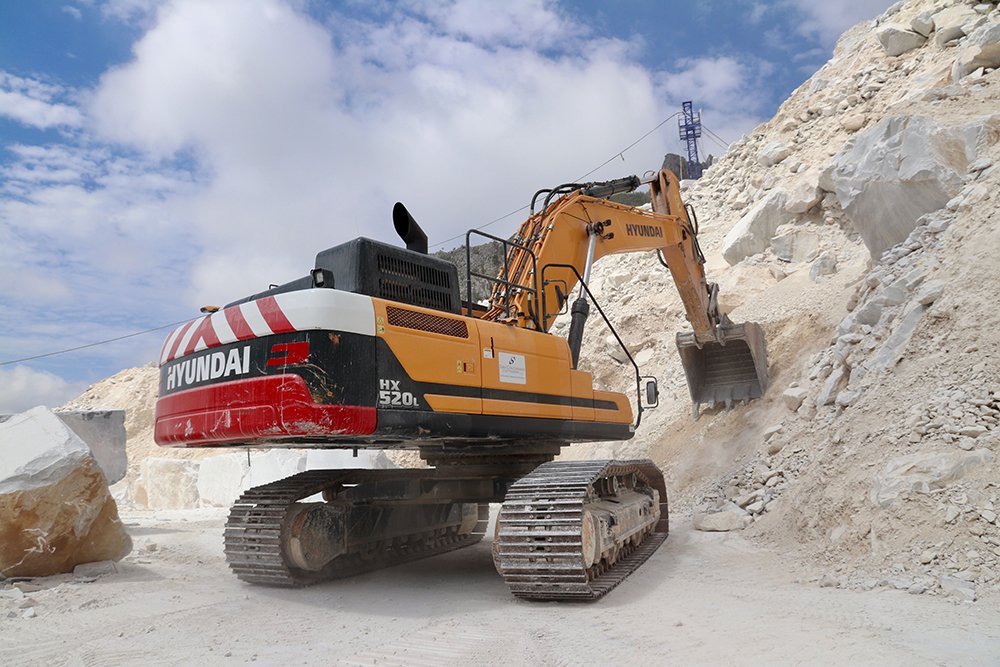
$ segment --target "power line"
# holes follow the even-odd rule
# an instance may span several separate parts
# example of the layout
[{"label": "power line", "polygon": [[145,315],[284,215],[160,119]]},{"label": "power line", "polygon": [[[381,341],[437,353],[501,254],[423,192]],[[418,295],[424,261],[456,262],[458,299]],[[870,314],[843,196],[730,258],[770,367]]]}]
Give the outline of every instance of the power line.
[{"label": "power line", "polygon": [[[475,229],[481,230],[529,208],[528,204],[510,212],[485,224]],[[466,234],[460,234],[435,244],[430,248],[437,248],[457,239],[462,238]]]},{"label": "power line", "polygon": [[709,137],[714,139],[720,146],[726,150],[729,148],[729,143],[710,130],[710,129],[703,125],[702,124],[703,129],[711,136]]},{"label": "power line", "polygon": [[[621,157],[624,161],[624,153],[642,141],[672,119],[680,115],[682,112],[678,112],[665,119],[655,127],[638,139],[595,168],[574,180],[582,181],[587,177],[605,166],[617,158]],[[530,207],[526,205],[519,208],[476,228],[478,230],[482,230]],[[435,248],[440,247],[452,241],[463,237],[465,234],[460,234],[435,244],[430,247]]]},{"label": "power line", "polygon": [[663,120],[662,122],[624,149],[616,154],[594,169],[575,180],[581,181],[585,178],[603,167],[618,157],[622,157],[624,160],[623,153],[636,145],[665,124],[670,120],[682,114],[679,111]]},{"label": "power line", "polygon": [[198,318],[190,318],[185,320],[121,336],[97,342],[57,351],[15,360],[0,362],[0,366],[7,365],[29,361],[70,352],[105,344],[153,332],[167,328],[178,326]]},{"label": "power line", "polygon": [[[0,362],[0,366],[24,362],[57,355],[101,345],[180,325],[198,318],[191,318],[185,320],[93,343],[25,358],[8,361]],[[655,127],[601,164],[575,180],[581,181],[619,157],[624,160],[624,153],[642,141],[670,120],[681,114],[678,112],[666,118]],[[529,208],[528,204],[519,208],[489,222],[476,229],[481,230]],[[431,246],[437,248],[461,237],[465,234],[460,234]]]}]

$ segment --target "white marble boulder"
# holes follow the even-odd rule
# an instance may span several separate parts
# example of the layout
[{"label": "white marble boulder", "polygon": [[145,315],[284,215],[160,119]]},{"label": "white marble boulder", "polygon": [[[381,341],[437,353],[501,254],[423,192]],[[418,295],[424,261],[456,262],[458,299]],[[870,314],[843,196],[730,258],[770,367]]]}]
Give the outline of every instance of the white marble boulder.
[{"label": "white marble boulder", "polygon": [[906,239],[921,216],[942,208],[961,191],[967,166],[975,159],[980,136],[990,120],[986,119],[964,126],[945,127],[928,118],[917,116],[895,116],[886,119],[868,131],[849,140],[834,158],[821,177],[820,186],[835,191],[840,204],[852,225],[860,234],[874,259],[879,259],[885,250]]},{"label": "white marble boulder", "polygon": [[0,424],[0,574],[6,577],[35,577],[70,572],[79,564],[97,561],[119,560],[131,551],[132,541],[119,518],[116,503],[109,492],[107,480],[85,443],[47,408],[38,407],[10,417]]},{"label": "white marble boulder", "polygon": [[732,266],[749,256],[762,252],[770,246],[772,238],[778,227],[793,220],[796,216],[786,210],[790,194],[779,189],[772,191],[755,204],[734,226],[723,239],[722,252],[725,261]]}]

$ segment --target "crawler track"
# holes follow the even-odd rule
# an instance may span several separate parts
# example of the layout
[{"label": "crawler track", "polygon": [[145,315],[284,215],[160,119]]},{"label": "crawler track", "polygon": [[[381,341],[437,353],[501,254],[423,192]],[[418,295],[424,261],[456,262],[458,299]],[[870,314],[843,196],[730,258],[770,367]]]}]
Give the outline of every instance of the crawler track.
[{"label": "crawler track", "polygon": [[352,470],[318,470],[300,473],[278,481],[248,490],[236,501],[229,514],[224,534],[224,545],[227,562],[239,579],[250,583],[284,587],[302,587],[325,580],[348,577],[433,556],[474,544],[481,539],[481,535],[460,535],[452,530],[439,529],[408,536],[406,540],[390,539],[373,544],[364,552],[349,553],[336,558],[320,572],[309,572],[289,566],[281,552],[281,531],[285,515],[295,502],[318,493],[357,472]]},{"label": "crawler track", "polygon": [[[651,461],[548,462],[514,484],[508,493],[500,515],[495,548],[499,567],[512,593],[520,598],[540,600],[596,600],[612,590],[652,555],[667,537],[668,528],[666,495],[662,475]],[[595,483],[602,478],[633,473],[645,484],[660,492],[661,520],[637,547],[623,552],[614,563],[586,568],[582,553],[582,521],[584,505]]]}]

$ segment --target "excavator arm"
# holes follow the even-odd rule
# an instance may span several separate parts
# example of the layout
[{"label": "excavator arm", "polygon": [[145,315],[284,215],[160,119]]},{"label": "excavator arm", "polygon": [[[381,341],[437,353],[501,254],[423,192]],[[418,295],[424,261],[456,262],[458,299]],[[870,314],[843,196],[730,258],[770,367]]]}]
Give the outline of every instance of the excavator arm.
[{"label": "excavator arm", "polygon": [[[761,396],[767,385],[766,347],[762,328],[754,323],[732,324],[718,310],[718,287],[708,282],[704,269],[704,258],[698,245],[696,222],[682,200],[676,175],[665,169],[645,181],[634,176],[605,183],[580,185],[531,216],[518,231],[491,300],[491,307],[482,317],[528,328],[548,329],[556,314],[561,312],[580,276],[588,283],[592,264],[606,255],[655,250],[661,262],[670,270],[693,331],[677,333],[677,341],[697,417],[699,403],[746,401]],[[573,305],[569,342],[576,367],[584,325],[589,309],[583,289]],[[643,184],[649,184],[653,211],[646,211],[604,199],[614,194],[633,190]],[[571,187],[563,185],[552,193]]]},{"label": "excavator arm", "polygon": [[[535,311],[541,308],[540,299],[535,298],[536,276],[545,265],[569,264],[587,279],[591,265],[606,255],[646,251],[659,251],[661,260],[670,270],[698,339],[703,342],[716,339],[717,312],[703,267],[704,260],[698,247],[694,225],[681,201],[677,179],[671,171],[664,170],[648,181],[654,210],[650,212],[604,199],[601,195],[631,190],[644,182],[635,177],[612,182],[608,187],[583,187],[561,198],[523,224],[514,241],[530,249],[531,253],[515,248],[508,260],[510,280],[527,289],[506,289],[500,284],[494,293],[493,306],[484,318],[517,320],[524,326],[531,328]],[[573,270],[554,268],[546,271],[546,313],[541,313],[543,322],[549,323],[578,282]]]}]

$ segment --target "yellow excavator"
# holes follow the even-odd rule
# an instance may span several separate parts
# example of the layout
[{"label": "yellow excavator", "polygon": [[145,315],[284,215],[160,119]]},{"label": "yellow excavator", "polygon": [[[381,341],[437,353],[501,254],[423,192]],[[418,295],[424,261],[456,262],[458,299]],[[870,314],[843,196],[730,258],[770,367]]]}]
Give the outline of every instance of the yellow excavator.
[{"label": "yellow excavator", "polygon": [[[429,469],[311,470],[246,491],[233,506],[225,529],[225,552],[231,568],[242,581],[294,587],[386,567],[473,544],[485,534],[489,503],[501,503],[493,544],[495,565],[515,596],[543,600],[598,599],[653,554],[668,533],[667,497],[662,472],[650,461],[553,461],[562,448],[572,443],[629,439],[659,395],[655,378],[642,376],[635,362],[636,412],[624,394],[594,390],[590,374],[577,368],[591,303],[604,315],[588,286],[593,263],[607,254],[652,250],[671,272],[694,330],[676,336],[697,418],[700,403],[731,405],[761,396],[768,385],[764,331],[756,323],[732,324],[718,309],[718,287],[707,282],[694,211],[682,203],[676,177],[666,169],[644,180],[634,176],[602,183],[567,184],[535,193],[529,218],[511,240],[469,231],[466,248],[477,233],[503,245],[503,263],[498,276],[485,276],[466,264],[466,300],[462,300],[456,265],[427,254],[427,237],[401,203],[394,206],[393,221],[406,249],[362,238],[319,252],[310,275],[215,309],[170,333],[161,351],[155,439],[162,446],[416,449]],[[609,201],[609,197],[649,184],[652,212]],[[490,304],[480,307],[472,298],[472,280],[493,280]],[[568,309],[571,316],[567,339],[548,332],[555,318]]]}]

